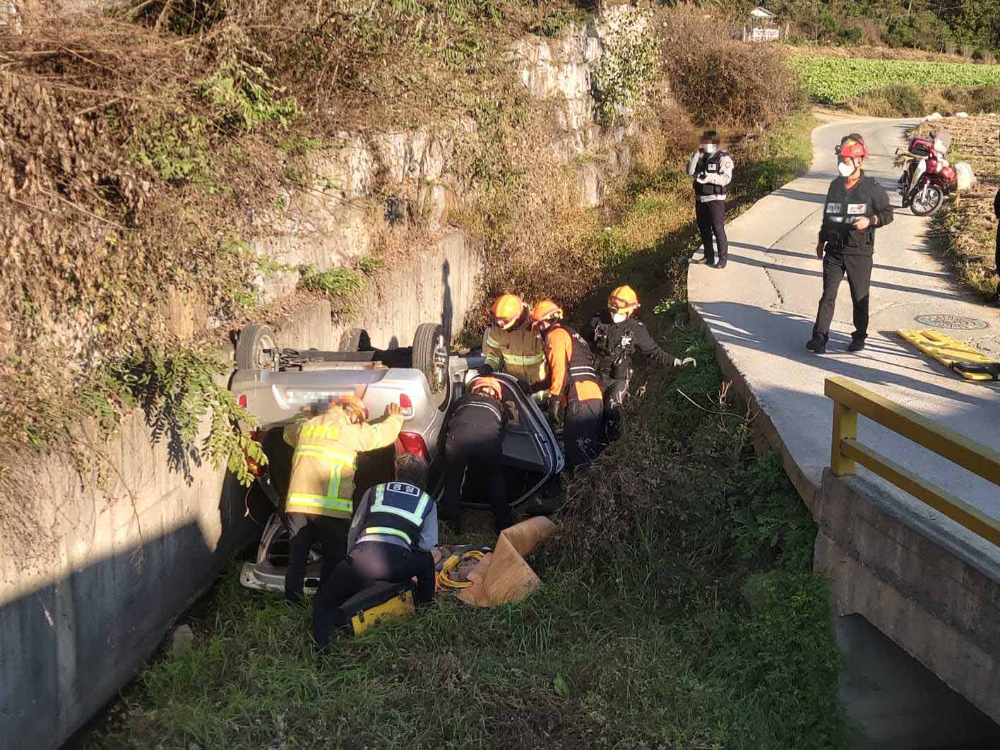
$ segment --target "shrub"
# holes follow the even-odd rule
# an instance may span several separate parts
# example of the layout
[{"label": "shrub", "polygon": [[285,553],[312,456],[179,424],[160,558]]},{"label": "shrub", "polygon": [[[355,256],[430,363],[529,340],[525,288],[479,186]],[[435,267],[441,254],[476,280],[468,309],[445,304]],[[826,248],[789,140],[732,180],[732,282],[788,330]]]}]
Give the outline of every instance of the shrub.
[{"label": "shrub", "polygon": [[630,6],[619,5],[611,8],[600,16],[598,32],[602,40],[603,49],[599,67],[595,72],[593,79],[597,103],[597,118],[604,124],[611,125],[622,119],[629,119],[645,102],[656,80],[658,71],[657,44],[651,13],[635,10]]},{"label": "shrub", "polygon": [[782,54],[774,48],[728,41],[700,50],[697,54],[678,56],[668,65],[671,83],[676,97],[698,124],[714,124],[721,127],[750,128],[763,128],[800,108],[805,99],[798,83],[785,64]]},{"label": "shrub", "polygon": [[917,117],[926,114],[925,108],[924,91],[916,86],[908,84],[892,84],[855,98],[848,105],[852,111],[878,117]]}]

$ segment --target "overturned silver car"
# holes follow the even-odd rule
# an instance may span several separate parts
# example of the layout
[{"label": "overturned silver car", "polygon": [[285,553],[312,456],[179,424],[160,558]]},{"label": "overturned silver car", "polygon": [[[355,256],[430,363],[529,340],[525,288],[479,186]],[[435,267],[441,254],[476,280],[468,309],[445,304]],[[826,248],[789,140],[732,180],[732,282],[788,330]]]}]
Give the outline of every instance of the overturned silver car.
[{"label": "overturned silver car", "polygon": [[[484,364],[479,352],[450,352],[441,325],[425,324],[417,328],[413,346],[379,350],[372,347],[367,332],[356,328],[345,333],[337,352],[280,348],[275,333],[266,326],[249,326],[241,332],[237,344],[236,369],[229,387],[239,404],[260,420],[255,435],[270,460],[256,480],[258,519],[265,526],[255,562],[243,564],[240,583],[252,589],[282,591],[288,559],[288,535],[283,522],[283,506],[290,476],[292,449],[283,440],[282,431],[304,407],[346,394],[360,396],[372,414],[381,414],[391,402],[401,406],[405,424],[395,446],[360,455],[356,480],[357,500],[366,488],[390,479],[394,457],[402,452],[418,456],[429,464],[432,494],[439,498],[443,488],[443,446],[448,413]],[[513,377],[495,373],[503,386],[503,399],[512,416],[503,442],[503,458],[511,506],[522,505],[562,469],[564,461],[556,436],[536,402],[522,391]],[[470,507],[486,507],[474,476],[467,473],[462,498]],[[306,591],[315,591],[319,576],[319,553],[312,551],[306,578]]]}]

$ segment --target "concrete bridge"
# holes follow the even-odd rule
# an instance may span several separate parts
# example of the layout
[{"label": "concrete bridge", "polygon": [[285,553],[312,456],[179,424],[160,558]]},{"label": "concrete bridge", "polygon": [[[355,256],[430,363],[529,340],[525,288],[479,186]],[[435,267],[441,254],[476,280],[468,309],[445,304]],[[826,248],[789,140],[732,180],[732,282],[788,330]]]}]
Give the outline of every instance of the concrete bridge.
[{"label": "concrete bridge", "polygon": [[[758,432],[783,454],[785,468],[819,525],[813,568],[831,579],[838,632],[848,663],[841,690],[849,714],[878,747],[924,747],[975,741],[1000,747],[1000,667],[1000,548],[861,467],[855,477],[836,477],[830,470],[833,403],[823,393],[826,378],[840,375],[982,444],[987,450],[1000,451],[1000,384],[964,381],[899,338],[897,329],[949,326],[948,332],[1000,360],[1000,313],[962,293],[935,256],[927,236],[929,222],[899,208],[893,155],[911,121],[846,120],[821,126],[813,134],[814,160],[810,173],[773,193],[729,224],[730,262],[724,271],[693,264],[689,274],[689,301],[693,317],[709,332],[724,371],[758,408]],[[890,191],[897,212],[894,223],[877,231],[867,349],[854,355],[846,351],[852,329],[850,296],[844,283],[826,356],[806,351],[821,291],[822,265],[814,253],[827,184],[836,176],[835,144],[850,131],[863,133],[872,156],[866,169]],[[862,417],[858,426],[859,440],[992,518],[1000,518],[1000,487],[917,445],[893,431]]]}]

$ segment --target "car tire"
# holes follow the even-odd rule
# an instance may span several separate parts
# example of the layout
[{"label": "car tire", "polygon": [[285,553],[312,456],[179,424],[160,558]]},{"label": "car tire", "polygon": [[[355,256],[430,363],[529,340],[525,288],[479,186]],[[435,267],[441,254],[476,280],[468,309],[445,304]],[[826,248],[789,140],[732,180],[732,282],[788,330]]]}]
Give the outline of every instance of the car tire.
[{"label": "car tire", "polygon": [[372,351],[373,349],[369,335],[364,329],[358,328],[349,328],[343,332],[339,345],[338,350],[342,352],[353,352]]},{"label": "car tire", "polygon": [[421,324],[415,332],[412,351],[412,367],[421,370],[425,376],[436,406],[440,409],[447,408],[451,386],[448,368],[449,351],[443,327],[438,324]]},{"label": "car tire", "polygon": [[277,369],[278,359],[269,355],[266,351],[278,349],[277,339],[274,330],[269,326],[261,324],[251,324],[241,330],[237,339],[235,355],[235,365],[237,370],[268,370]]}]

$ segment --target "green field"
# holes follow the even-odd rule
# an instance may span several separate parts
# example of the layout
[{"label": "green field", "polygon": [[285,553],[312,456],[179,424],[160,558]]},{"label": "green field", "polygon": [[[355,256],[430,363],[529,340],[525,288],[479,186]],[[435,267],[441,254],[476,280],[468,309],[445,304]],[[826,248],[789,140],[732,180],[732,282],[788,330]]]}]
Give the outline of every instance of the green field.
[{"label": "green field", "polygon": [[1000,85],[1000,65],[984,65],[895,60],[845,59],[814,55],[790,55],[787,62],[804,84],[813,100],[827,104],[842,104],[853,98],[892,84],[909,84],[919,86],[973,86]]}]

